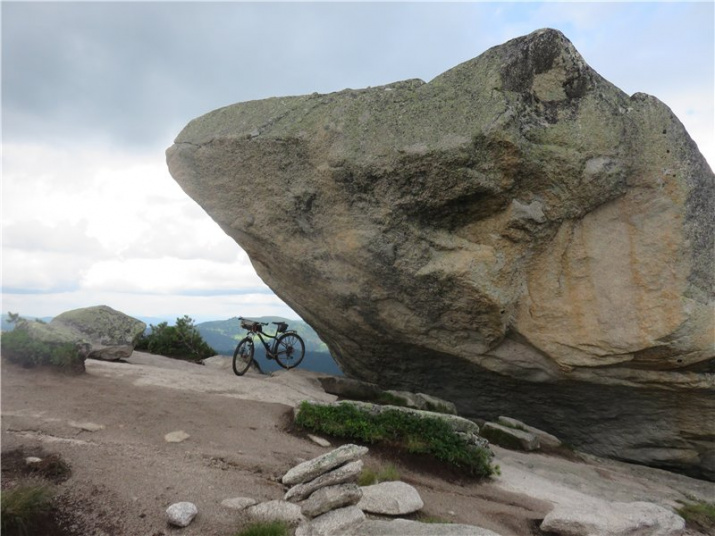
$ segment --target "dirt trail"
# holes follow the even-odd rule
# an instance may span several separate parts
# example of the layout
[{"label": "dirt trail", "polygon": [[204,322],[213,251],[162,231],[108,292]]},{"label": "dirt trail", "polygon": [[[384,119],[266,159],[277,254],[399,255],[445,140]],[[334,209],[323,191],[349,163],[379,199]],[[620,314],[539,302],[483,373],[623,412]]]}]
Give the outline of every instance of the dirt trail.
[{"label": "dirt trail", "polygon": [[[77,512],[77,534],[116,536],[157,536],[178,533],[166,525],[165,508],[176,501],[194,501],[200,513],[190,527],[180,530],[181,535],[233,536],[244,521],[241,514],[221,506],[222,499],[246,495],[260,501],[281,498],[284,490],[276,480],[295,463],[324,453],[326,449],[286,431],[294,405],[305,399],[333,400],[321,390],[316,373],[300,370],[282,371],[269,378],[252,372],[238,379],[227,368],[202,366],[137,352],[125,363],[87,361],[87,374],[73,378],[46,370],[28,370],[2,362],[2,450],[7,451],[18,447],[37,448],[60,454],[72,467],[72,477],[58,486],[63,501]],[[623,464],[600,463],[588,465],[544,456],[511,453],[497,449],[497,458],[506,476],[499,481],[484,484],[460,482],[396,462],[403,479],[418,487],[425,503],[425,513],[455,522],[479,525],[507,536],[538,534],[531,529],[552,507],[548,497],[540,498],[533,488],[563,472],[559,485],[583,488],[601,470],[604,496],[612,496],[612,488],[622,489],[623,499],[640,500],[647,496],[665,505],[685,493],[704,496],[715,491],[710,484],[668,474],[656,482]],[[190,437],[178,443],[166,442],[165,435],[180,430]],[[385,463],[390,453],[371,452],[367,464]],[[519,492],[528,489],[531,497]]]}]

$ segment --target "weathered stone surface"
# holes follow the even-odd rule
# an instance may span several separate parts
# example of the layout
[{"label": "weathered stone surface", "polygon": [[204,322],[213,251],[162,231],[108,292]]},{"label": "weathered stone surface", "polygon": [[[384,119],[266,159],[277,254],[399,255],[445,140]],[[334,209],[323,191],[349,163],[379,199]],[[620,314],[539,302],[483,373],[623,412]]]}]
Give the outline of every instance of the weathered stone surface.
[{"label": "weathered stone surface", "polygon": [[354,505],[358,503],[362,497],[362,492],[360,487],[354,483],[346,483],[326,487],[322,487],[310,495],[308,499],[304,501],[300,504],[303,515],[312,518],[336,509]]},{"label": "weathered stone surface", "polygon": [[289,489],[284,496],[284,500],[295,502],[300,501],[306,498],[315,491],[326,486],[332,486],[348,482],[356,481],[362,471],[363,465],[362,460],[356,460],[325,473],[314,479],[304,483],[296,485]]},{"label": "weathered stone surface", "polygon": [[351,528],[358,531],[367,517],[361,510],[355,506],[350,506],[343,508],[337,509],[317,517],[311,521],[300,525],[296,531],[296,536],[334,536],[346,534],[356,534],[360,532],[352,532]]},{"label": "weathered stone surface", "polygon": [[481,435],[494,444],[507,448],[529,451],[538,450],[540,446],[539,440],[535,435],[523,430],[506,426],[491,422],[486,422],[481,429]]},{"label": "weathered stone surface", "polygon": [[309,481],[339,466],[357,459],[368,452],[367,447],[360,446],[352,444],[347,444],[325,454],[313,459],[302,463],[294,467],[285,474],[282,479],[282,483],[289,486]]},{"label": "weathered stone surface", "polygon": [[367,520],[354,532],[349,533],[358,536],[403,536],[407,535],[414,536],[501,536],[494,532],[480,527],[460,524],[421,523],[419,522],[401,519],[390,520],[392,521],[376,520]]},{"label": "weathered stone surface", "polygon": [[335,376],[325,376],[318,379],[326,393],[332,394],[344,398],[362,400],[374,400],[378,398],[383,391],[377,384],[366,382],[351,378]]},{"label": "weathered stone surface", "polygon": [[294,503],[277,500],[260,503],[249,507],[245,510],[251,519],[262,522],[282,521],[290,525],[298,525],[306,520],[302,514],[300,506]]},{"label": "weathered stone surface", "polygon": [[172,525],[180,527],[185,527],[190,524],[198,513],[196,505],[190,502],[179,502],[168,507],[166,511],[168,522]]},{"label": "weathered stone surface", "polygon": [[532,434],[538,438],[541,447],[545,447],[556,448],[562,445],[561,440],[549,433],[526,424],[516,419],[504,416],[500,416],[497,421],[498,424],[509,427],[523,430]]},{"label": "weathered stone surface", "polygon": [[420,510],[425,505],[416,489],[412,486],[404,482],[398,481],[392,481],[390,482],[384,482],[369,486],[362,487],[363,496],[358,505],[359,508],[366,512],[377,514],[390,515],[406,515]]},{"label": "weathered stone surface", "polygon": [[258,503],[255,499],[248,497],[236,497],[232,498],[229,498],[222,501],[221,504],[223,507],[234,510],[243,510]]},{"label": "weathered stone surface", "polygon": [[87,357],[105,360],[116,360],[131,356],[137,337],[147,328],[145,323],[106,306],[96,306],[64,312],[56,317],[50,322],[51,327],[60,325],[77,334],[91,344],[91,348]]},{"label": "weathered stone surface", "polygon": [[573,445],[597,453],[715,476],[715,401],[713,397],[713,309],[715,181],[711,170],[679,121],[663,103],[644,94],[626,95],[595,72],[560,32],[541,30],[494,48],[426,83],[415,79],[375,88],[246,102],[217,110],[189,123],[166,154],[170,170],[177,182],[247,251],[260,277],[317,331],[347,374],[387,388],[425,392],[454,402],[462,415],[493,420],[504,413],[551,431]]},{"label": "weathered stone surface", "polygon": [[456,406],[451,402],[432,396],[421,393],[415,393],[404,391],[389,390],[385,392],[391,396],[402,400],[405,406],[416,409],[456,415],[457,411]]},{"label": "weathered stone surface", "polygon": [[546,516],[539,528],[550,533],[566,536],[632,536],[636,535],[651,536],[680,536],[685,526],[683,518],[653,503],[639,502],[628,503],[606,502],[592,503],[586,508],[558,505]]},{"label": "weathered stone surface", "polygon": [[146,329],[146,325],[142,322],[106,306],[97,306],[67,311],[52,319],[48,324],[24,321],[18,323],[15,329],[26,330],[33,338],[49,343],[71,343],[76,345],[85,357],[108,360],[115,360],[128,357],[132,354],[136,338]]}]

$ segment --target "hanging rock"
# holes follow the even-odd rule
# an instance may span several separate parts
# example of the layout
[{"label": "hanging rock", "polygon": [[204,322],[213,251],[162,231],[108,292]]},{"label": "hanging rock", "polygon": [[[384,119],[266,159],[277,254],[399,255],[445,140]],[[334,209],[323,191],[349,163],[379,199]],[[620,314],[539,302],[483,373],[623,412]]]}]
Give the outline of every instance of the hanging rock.
[{"label": "hanging rock", "polygon": [[188,123],[166,154],[171,175],[248,254],[260,278],[319,333],[346,374],[391,389],[423,392],[454,402],[462,416],[491,419],[510,414],[592,453],[662,466],[715,478],[715,401],[712,396],[715,253],[715,176],[678,119],[662,101],[639,92],[629,96],[599,75],[560,31],[542,29],[499,45],[429,81],[407,80],[380,87],[246,102],[220,108]]}]

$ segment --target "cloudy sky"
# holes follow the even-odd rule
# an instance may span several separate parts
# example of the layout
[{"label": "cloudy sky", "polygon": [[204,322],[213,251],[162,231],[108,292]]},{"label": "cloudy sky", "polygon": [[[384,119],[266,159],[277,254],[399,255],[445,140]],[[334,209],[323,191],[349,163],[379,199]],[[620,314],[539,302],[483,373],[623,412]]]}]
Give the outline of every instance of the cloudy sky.
[{"label": "cloudy sky", "polygon": [[713,114],[715,48],[713,3],[534,3],[380,3],[28,2],[2,2],[2,310],[29,316],[52,316],[73,308],[105,304],[135,316],[173,319],[186,313],[198,320],[273,314],[296,317],[256,276],[245,253],[173,182],[165,166],[164,152],[187,121],[211,110],[240,101],[380,85],[409,78],[430,79],[492,46],[542,27],[556,27],[567,35],[594,69],[628,93],[644,92],[657,96],[675,111],[713,167],[715,156]]}]

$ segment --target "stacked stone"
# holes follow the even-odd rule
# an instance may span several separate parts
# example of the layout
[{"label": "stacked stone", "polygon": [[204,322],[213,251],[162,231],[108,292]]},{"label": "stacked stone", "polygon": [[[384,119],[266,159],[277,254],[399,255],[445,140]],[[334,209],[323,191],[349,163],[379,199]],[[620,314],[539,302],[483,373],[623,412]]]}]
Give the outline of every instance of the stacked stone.
[{"label": "stacked stone", "polygon": [[356,484],[363,467],[362,457],[368,452],[368,448],[352,444],[348,444],[309,461],[302,463],[288,471],[282,479],[282,483],[289,487],[283,500],[299,505],[305,520],[297,529],[296,536],[320,536],[337,533],[358,525],[365,520],[365,514],[356,506],[362,497],[362,489]]}]

